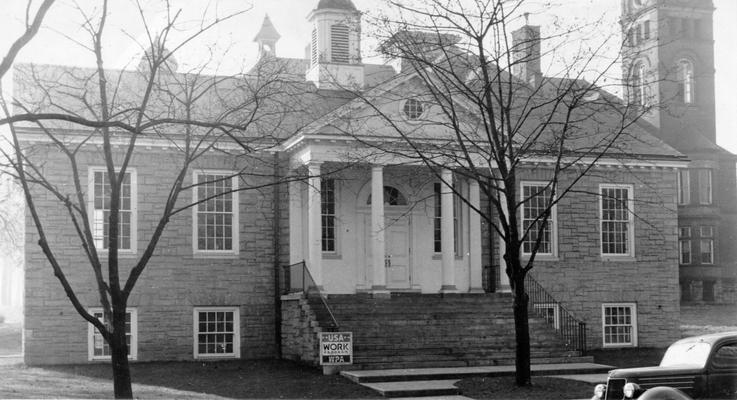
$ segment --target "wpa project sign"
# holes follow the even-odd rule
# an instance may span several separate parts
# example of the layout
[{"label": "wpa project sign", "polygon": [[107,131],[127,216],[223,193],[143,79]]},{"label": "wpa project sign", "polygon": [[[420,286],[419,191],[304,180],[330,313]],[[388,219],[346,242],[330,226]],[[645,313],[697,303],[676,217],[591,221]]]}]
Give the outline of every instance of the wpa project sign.
[{"label": "wpa project sign", "polygon": [[352,332],[320,332],[320,365],[337,365],[352,364],[353,357]]}]

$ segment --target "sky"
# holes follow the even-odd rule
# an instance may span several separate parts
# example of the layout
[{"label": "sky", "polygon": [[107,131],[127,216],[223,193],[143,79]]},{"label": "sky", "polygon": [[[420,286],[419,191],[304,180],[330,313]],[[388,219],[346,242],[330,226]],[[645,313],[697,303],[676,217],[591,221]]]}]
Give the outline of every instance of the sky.
[{"label": "sky", "polygon": [[[237,10],[246,11],[227,20],[183,48],[177,59],[180,65],[201,65],[208,61],[208,71],[226,73],[238,72],[253,64],[259,52],[253,39],[261,26],[264,17],[267,13],[282,37],[277,45],[277,55],[287,57],[303,57],[310,32],[306,17],[319,0],[170,0],[174,10],[181,10],[176,21],[188,30],[196,29],[202,21],[226,16]],[[737,0],[714,0],[715,46],[717,143],[737,154],[737,53],[734,42],[737,37]],[[81,4],[85,10],[93,9],[98,0],[58,0],[47,16],[44,27],[32,43],[21,52],[18,62],[26,62],[94,67],[94,59],[85,47],[86,31],[81,27],[79,10],[74,9],[73,4]],[[146,32],[132,0],[115,0],[110,2],[109,37],[105,49],[106,65],[117,68],[124,68],[136,65],[146,43]],[[620,11],[620,0],[552,0],[554,5],[543,14],[532,14],[530,23],[542,26],[543,37],[547,27],[562,24],[584,24],[600,20],[597,30],[603,37],[609,34],[618,35],[619,27],[617,21]],[[0,55],[4,55],[12,40],[20,33],[26,0],[4,0],[0,11]],[[141,1],[149,21],[155,21],[148,27],[150,32],[160,31],[166,16],[164,1]],[[364,13],[367,20],[382,10],[382,2],[378,0],[352,0],[357,8]],[[371,53],[376,44],[367,37],[362,44],[364,59],[373,62],[379,62]],[[549,0],[529,0],[533,3],[549,3]]]}]

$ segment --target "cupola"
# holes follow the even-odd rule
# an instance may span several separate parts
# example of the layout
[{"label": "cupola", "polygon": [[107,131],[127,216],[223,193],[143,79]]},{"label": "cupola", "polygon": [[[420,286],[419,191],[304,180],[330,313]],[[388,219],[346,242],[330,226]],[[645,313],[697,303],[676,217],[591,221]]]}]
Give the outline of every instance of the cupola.
[{"label": "cupola", "polygon": [[281,37],[267,14],[265,16],[260,30],[255,37],[253,41],[259,44],[259,57],[262,58],[266,56],[276,56],[276,43]]},{"label": "cupola", "polygon": [[305,78],[321,88],[333,89],[362,87],[364,82],[364,70],[361,58],[360,43],[361,30],[360,13],[351,0],[320,0],[315,9],[311,11],[307,18],[312,28],[309,49],[309,68]]}]

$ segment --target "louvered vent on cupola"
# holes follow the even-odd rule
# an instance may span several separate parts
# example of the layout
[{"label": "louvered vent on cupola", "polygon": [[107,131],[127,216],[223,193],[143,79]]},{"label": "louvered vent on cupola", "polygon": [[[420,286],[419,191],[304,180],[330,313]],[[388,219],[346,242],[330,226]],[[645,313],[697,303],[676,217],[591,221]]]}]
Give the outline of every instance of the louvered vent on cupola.
[{"label": "louvered vent on cupola", "polygon": [[348,26],[340,24],[331,25],[331,60],[335,63],[349,63],[349,30]]},{"label": "louvered vent on cupola", "polygon": [[311,63],[312,65],[316,65],[319,61],[318,56],[318,42],[317,29],[313,29],[312,31],[311,38]]}]

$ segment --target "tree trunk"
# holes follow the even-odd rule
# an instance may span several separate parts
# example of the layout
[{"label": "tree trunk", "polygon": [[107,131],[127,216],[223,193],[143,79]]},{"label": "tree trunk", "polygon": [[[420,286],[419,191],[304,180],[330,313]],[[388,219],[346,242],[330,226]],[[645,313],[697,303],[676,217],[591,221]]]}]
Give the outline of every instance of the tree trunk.
[{"label": "tree trunk", "polygon": [[132,398],[132,390],[130,370],[128,359],[128,347],[126,341],[126,306],[118,307],[114,304],[113,309],[113,328],[112,337],[110,342],[114,389],[114,394],[115,398]]},{"label": "tree trunk", "polygon": [[524,276],[520,277],[514,276],[514,302],[513,306],[515,326],[516,348],[516,367],[515,378],[517,386],[527,386],[531,384],[531,362],[528,308],[529,298],[524,287]]}]

